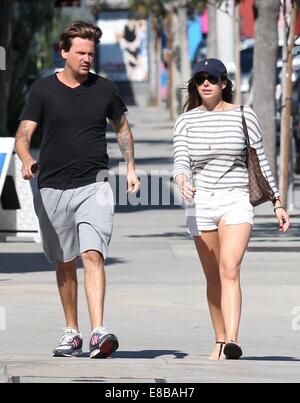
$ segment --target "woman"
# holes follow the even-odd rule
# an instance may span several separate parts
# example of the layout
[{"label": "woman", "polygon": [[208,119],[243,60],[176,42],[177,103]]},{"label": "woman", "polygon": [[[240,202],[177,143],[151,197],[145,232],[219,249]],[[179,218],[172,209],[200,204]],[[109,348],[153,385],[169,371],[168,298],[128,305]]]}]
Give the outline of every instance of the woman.
[{"label": "woman", "polygon": [[[215,335],[216,345],[210,357],[211,360],[228,359],[237,359],[243,354],[238,341],[238,333],[241,311],[240,265],[250,237],[253,223],[254,211],[249,199],[248,172],[245,163],[246,144],[242,124],[241,106],[232,104],[232,84],[227,77],[227,69],[219,59],[203,59],[196,67],[194,75],[188,85],[188,95],[184,108],[185,112],[178,119],[174,128],[174,177],[181,193],[186,202],[187,222],[189,233],[193,236],[195,244],[207,281],[207,298]],[[260,127],[256,114],[249,106],[245,106],[244,112],[248,128],[251,146],[257,150],[261,167],[275,194],[273,202],[274,210],[279,222],[279,231],[285,232],[289,225],[289,218],[283,206],[263,149]]]}]

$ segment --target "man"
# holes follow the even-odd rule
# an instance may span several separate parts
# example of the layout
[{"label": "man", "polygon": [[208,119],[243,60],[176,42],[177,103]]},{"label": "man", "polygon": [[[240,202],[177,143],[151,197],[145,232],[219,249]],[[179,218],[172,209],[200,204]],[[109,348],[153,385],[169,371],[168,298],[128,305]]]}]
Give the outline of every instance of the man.
[{"label": "man", "polygon": [[135,169],[133,136],[124,113],[127,109],[111,81],[89,72],[97,46],[102,35],[100,28],[81,21],[76,21],[60,35],[60,50],[65,63],[63,71],[46,78],[38,80],[32,87],[26,104],[21,116],[16,138],[16,151],[22,162],[22,175],[25,180],[33,179],[36,162],[29,153],[30,141],[35,130],[39,125],[42,135],[39,164],[38,186],[39,190],[34,199],[35,209],[39,219],[44,251],[49,261],[56,261],[57,282],[66,320],[65,332],[53,354],[55,356],[72,356],[82,352],[82,336],[79,331],[77,313],[77,257],[81,255],[85,273],[85,287],[92,331],[90,342],[90,358],[107,358],[118,348],[118,339],[103,326],[103,318],[105,287],[104,263],[112,230],[113,208],[113,195],[109,182],[96,180],[108,169],[108,161],[106,137],[107,118],[115,129],[118,143],[127,164],[128,193],[135,192],[140,188]]}]

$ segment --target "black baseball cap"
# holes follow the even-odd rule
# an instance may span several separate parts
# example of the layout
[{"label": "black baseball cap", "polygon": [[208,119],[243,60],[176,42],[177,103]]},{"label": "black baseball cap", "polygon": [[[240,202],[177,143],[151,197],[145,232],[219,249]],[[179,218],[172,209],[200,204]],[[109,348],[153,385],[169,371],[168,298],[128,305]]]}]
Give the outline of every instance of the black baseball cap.
[{"label": "black baseball cap", "polygon": [[200,61],[196,66],[194,71],[194,75],[198,73],[204,72],[212,75],[219,78],[224,75],[227,76],[227,70],[225,66],[219,59],[211,58],[205,58]]}]

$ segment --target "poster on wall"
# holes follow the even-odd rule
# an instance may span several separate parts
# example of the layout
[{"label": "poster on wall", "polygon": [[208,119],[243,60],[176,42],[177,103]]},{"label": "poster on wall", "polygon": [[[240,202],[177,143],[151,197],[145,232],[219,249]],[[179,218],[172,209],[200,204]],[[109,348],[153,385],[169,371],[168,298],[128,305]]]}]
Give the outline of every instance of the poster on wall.
[{"label": "poster on wall", "polygon": [[1,196],[6,177],[8,169],[10,164],[11,158],[13,152],[15,141],[15,139],[10,137],[6,137],[8,138],[0,138],[0,196]]},{"label": "poster on wall", "polygon": [[132,81],[143,82],[148,80],[148,24],[147,20],[134,18],[127,12],[119,11],[101,12],[101,17],[97,23],[103,33],[101,40],[100,51],[100,60],[99,64],[100,68],[100,73],[104,74],[114,81]]}]

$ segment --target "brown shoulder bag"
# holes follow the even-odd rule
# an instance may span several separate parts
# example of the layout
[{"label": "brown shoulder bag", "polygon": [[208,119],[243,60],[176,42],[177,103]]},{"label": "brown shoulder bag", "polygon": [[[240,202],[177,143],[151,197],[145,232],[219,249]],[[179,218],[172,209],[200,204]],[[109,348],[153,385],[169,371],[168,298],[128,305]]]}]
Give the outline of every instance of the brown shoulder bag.
[{"label": "brown shoulder bag", "polygon": [[246,120],[244,114],[244,105],[241,105],[240,108],[242,113],[242,117],[243,129],[246,141],[246,165],[248,170],[249,182],[249,188],[250,202],[253,206],[257,206],[268,201],[273,201],[275,195],[268,181],[262,173],[259,161],[257,154],[256,149],[250,146],[250,142]]}]

